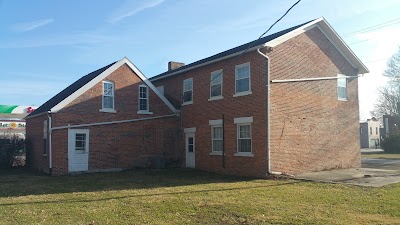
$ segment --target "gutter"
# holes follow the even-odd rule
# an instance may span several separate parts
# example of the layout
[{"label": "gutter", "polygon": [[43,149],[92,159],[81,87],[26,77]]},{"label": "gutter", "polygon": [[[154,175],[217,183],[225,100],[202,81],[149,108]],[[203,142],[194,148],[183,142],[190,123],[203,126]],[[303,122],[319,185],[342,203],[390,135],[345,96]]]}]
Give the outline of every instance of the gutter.
[{"label": "gutter", "polygon": [[323,77],[305,78],[291,79],[275,80],[271,80],[271,83],[282,83],[295,82],[310,81],[327,80],[331,80],[343,78],[349,79],[363,77],[363,73],[362,75],[354,76],[346,76],[346,75],[331,77]]},{"label": "gutter", "polygon": [[270,76],[270,58],[265,54],[260,51],[260,48],[258,48],[257,51],[260,55],[267,59],[268,62],[267,67],[267,72],[266,79],[267,85],[266,83],[267,89],[267,166],[267,175],[280,175],[283,173],[279,172],[275,172],[271,171],[271,167],[270,150],[271,149],[270,144],[270,129],[271,131],[270,122],[270,83],[271,85]]},{"label": "gutter", "polygon": [[149,117],[137,119],[125,120],[117,121],[103,122],[84,124],[70,125],[57,127],[53,127],[52,130],[58,130],[63,129],[76,128],[92,126],[107,125],[123,123],[131,122],[144,121],[149,120],[162,118],[173,117],[178,116],[175,114],[171,114],[169,115],[157,116],[153,117]]},{"label": "gutter", "polygon": [[52,122],[51,111],[48,111],[48,115],[47,113],[48,119],[48,126],[49,140],[49,144],[48,142],[49,148],[49,173],[51,176],[52,172]]}]

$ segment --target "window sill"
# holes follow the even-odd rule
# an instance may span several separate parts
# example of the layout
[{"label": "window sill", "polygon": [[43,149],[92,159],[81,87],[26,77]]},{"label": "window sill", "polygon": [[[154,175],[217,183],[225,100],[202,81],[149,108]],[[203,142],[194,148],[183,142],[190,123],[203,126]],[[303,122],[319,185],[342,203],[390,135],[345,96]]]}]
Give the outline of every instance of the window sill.
[{"label": "window sill", "polygon": [[193,101],[190,101],[182,103],[182,106],[189,105],[193,104]]},{"label": "window sill", "polygon": [[338,98],[339,101],[342,101],[347,102],[348,100],[349,99]]},{"label": "window sill", "polygon": [[210,152],[209,156],[210,155],[219,156],[222,156],[222,151],[220,152]]},{"label": "window sill", "polygon": [[99,112],[112,113],[117,113],[117,111],[112,109],[99,109]]},{"label": "window sill", "polygon": [[144,111],[137,111],[137,114],[152,115],[153,113],[154,112]]},{"label": "window sill", "polygon": [[252,94],[252,91],[246,91],[242,92],[239,92],[233,95],[233,97],[236,97],[248,95]]},{"label": "window sill", "polygon": [[222,94],[221,96],[217,96],[211,97],[207,100],[210,101],[211,101],[223,99],[223,98]]},{"label": "window sill", "polygon": [[254,157],[254,155],[250,152],[238,152],[234,154],[234,156],[245,157]]}]

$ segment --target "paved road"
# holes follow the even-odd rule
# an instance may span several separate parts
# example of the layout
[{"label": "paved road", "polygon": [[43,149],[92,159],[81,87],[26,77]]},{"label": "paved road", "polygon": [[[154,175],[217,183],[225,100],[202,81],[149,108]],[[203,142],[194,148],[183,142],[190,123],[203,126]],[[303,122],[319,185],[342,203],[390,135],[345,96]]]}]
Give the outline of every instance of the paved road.
[{"label": "paved road", "polygon": [[362,168],[373,168],[378,169],[395,170],[399,170],[400,172],[400,160],[392,159],[362,159]]}]

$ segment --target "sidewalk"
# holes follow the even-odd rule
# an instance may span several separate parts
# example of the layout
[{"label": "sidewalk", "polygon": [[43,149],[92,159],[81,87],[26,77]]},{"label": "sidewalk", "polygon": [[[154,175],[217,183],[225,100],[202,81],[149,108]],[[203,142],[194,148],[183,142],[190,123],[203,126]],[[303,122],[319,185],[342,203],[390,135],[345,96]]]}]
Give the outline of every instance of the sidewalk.
[{"label": "sidewalk", "polygon": [[381,149],[368,148],[365,148],[361,149],[361,154],[371,154],[381,153],[385,152]]}]

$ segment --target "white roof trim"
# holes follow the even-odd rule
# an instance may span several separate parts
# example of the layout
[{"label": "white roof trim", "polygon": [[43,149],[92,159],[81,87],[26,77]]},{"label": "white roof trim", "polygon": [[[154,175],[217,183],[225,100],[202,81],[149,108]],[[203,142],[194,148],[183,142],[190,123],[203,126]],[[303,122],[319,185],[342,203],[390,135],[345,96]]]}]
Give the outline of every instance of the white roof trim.
[{"label": "white roof trim", "polygon": [[336,48],[346,59],[351,65],[359,70],[359,74],[369,73],[368,69],[354,53],[344,41],[327,22],[323,17],[321,17],[294,30],[290,32],[268,42],[263,45],[265,46],[274,47],[288,40],[313,28],[318,27],[321,31],[327,38]]},{"label": "white roof trim", "polygon": [[80,88],[69,96],[63,100],[53,107],[52,107],[50,112],[55,113],[62,109],[78,97],[84,93],[95,85],[103,80],[117,69],[123,65],[126,64],[135,72],[140,79],[142,79],[145,84],[152,89],[165,104],[175,113],[177,112],[176,108],[171,104],[145,76],[132,62],[130,62],[128,58],[124,57],[124,58],[120,60],[87,83]]}]

